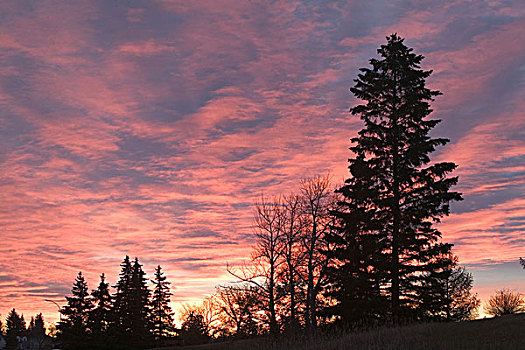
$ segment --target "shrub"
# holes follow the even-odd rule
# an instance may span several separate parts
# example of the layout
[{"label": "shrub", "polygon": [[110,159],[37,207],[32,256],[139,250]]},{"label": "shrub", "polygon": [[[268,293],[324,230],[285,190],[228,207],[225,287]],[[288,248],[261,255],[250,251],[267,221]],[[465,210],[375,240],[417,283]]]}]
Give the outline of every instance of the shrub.
[{"label": "shrub", "polygon": [[495,317],[511,314],[513,314],[525,311],[523,295],[519,293],[515,293],[507,289],[501,289],[496,292],[496,294],[492,295],[489,300],[488,303],[485,307],[485,311],[490,315],[497,316]]}]

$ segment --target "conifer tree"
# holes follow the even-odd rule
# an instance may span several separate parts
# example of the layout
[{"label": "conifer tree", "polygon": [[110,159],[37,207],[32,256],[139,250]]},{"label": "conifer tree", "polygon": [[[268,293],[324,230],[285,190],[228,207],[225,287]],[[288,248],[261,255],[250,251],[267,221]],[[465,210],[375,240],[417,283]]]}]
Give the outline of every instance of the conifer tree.
[{"label": "conifer tree", "polygon": [[155,270],[154,280],[152,281],[154,285],[152,300],[152,310],[151,314],[152,318],[152,332],[157,341],[158,340],[170,336],[174,329],[173,313],[171,307],[169,306],[171,293],[168,280],[167,282],[166,277],[163,273],[159,264]]},{"label": "conifer tree", "polygon": [[41,313],[34,318],[32,316],[28,331],[29,335],[32,342],[34,344],[38,347],[38,350],[43,349],[45,338],[46,340],[44,320]]},{"label": "conifer tree", "polygon": [[131,302],[130,298],[132,274],[133,270],[129,256],[126,256],[121,264],[121,271],[119,276],[119,280],[115,286],[116,292],[113,305],[113,318],[112,322],[113,328],[113,333],[118,337],[125,337],[125,334],[130,331],[131,327],[130,308]]},{"label": "conifer tree", "polygon": [[[340,256],[342,269],[347,269],[346,273],[359,275],[359,284],[376,298],[383,294],[389,298],[390,314],[395,322],[417,306],[422,293],[421,284],[427,276],[442,267],[436,257],[448,254],[451,246],[440,242],[441,233],[432,225],[449,212],[449,202],[462,199],[460,193],[450,191],[450,187],[457,183],[457,177],[447,177],[456,167],[455,163],[445,162],[431,164],[429,155],[438,146],[446,144],[449,140],[442,138],[430,138],[429,133],[440,121],[427,119],[432,110],[429,103],[441,92],[428,90],[425,85],[425,80],[432,73],[419,68],[423,56],[414,54],[412,49],[405,46],[402,38],[394,34],[386,38],[388,43],[378,48],[379,59],[370,59],[371,68],[363,68],[350,91],[364,103],[350,109],[351,113],[360,117],[364,122],[365,126],[352,141],[354,145],[350,148],[356,157],[349,159],[351,176],[339,191],[344,197],[342,208],[333,214],[339,219],[340,250],[347,249],[347,257]],[[334,292],[340,304],[345,302],[346,294]],[[335,280],[333,290],[342,290]]]},{"label": "conifer tree", "polygon": [[112,302],[109,290],[109,285],[105,280],[105,276],[103,272],[100,276],[100,282],[96,290],[93,290],[91,294],[93,299],[94,306],[89,315],[89,322],[90,328],[95,339],[99,339],[107,336],[111,320],[112,320]]},{"label": "conifer tree", "polygon": [[144,343],[148,341],[150,326],[150,295],[151,293],[147,285],[147,281],[141,264],[139,262],[137,257],[133,264],[130,295],[131,302],[130,306],[131,328],[131,333],[137,339]]},{"label": "conifer tree", "polygon": [[14,308],[13,308],[8,315],[6,319],[6,331],[7,349],[17,349],[18,345],[17,337],[21,337],[25,335],[26,331],[26,326],[23,315],[19,315]]},{"label": "conifer tree", "polygon": [[137,258],[132,263],[127,255],[121,264],[121,269],[120,278],[115,287],[116,291],[115,299],[113,307],[114,323],[114,333],[119,343],[130,346],[141,347],[148,345],[149,340],[150,318],[150,292],[147,286],[147,282],[142,267]]},{"label": "conifer tree", "polygon": [[61,313],[63,317],[59,324],[59,328],[62,335],[64,344],[76,344],[83,343],[89,335],[88,318],[90,312],[93,306],[91,298],[88,291],[88,286],[81,271],[79,272],[73,285],[72,292],[72,296],[65,296],[68,304],[62,308]]}]

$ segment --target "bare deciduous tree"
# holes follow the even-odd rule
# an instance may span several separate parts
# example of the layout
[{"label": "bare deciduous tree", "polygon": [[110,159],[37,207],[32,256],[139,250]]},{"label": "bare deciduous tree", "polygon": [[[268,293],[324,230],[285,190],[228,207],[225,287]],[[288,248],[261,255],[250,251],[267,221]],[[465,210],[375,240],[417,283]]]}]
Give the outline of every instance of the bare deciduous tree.
[{"label": "bare deciduous tree", "polygon": [[239,271],[235,271],[230,267],[228,267],[228,272],[242,281],[250,283],[254,285],[265,302],[268,316],[268,323],[270,334],[277,334],[279,331],[279,325],[277,313],[277,303],[283,297],[282,289],[279,285],[279,271],[283,263],[282,254],[284,219],[281,206],[281,199],[277,197],[272,200],[269,200],[263,196],[255,205],[255,212],[253,228],[257,239],[255,248],[252,256],[253,266],[243,266]]},{"label": "bare deciduous tree", "polygon": [[326,280],[326,271],[328,266],[329,260],[325,254],[322,254],[322,250],[330,248],[324,238],[333,225],[333,219],[330,212],[336,202],[334,193],[330,185],[330,181],[329,176],[318,176],[301,181],[301,195],[303,203],[303,215],[305,222],[302,237],[302,241],[304,253],[303,263],[304,267],[303,280],[306,286],[305,326],[308,331],[317,327],[317,319],[318,297],[323,285]]},{"label": "bare deciduous tree", "polygon": [[257,334],[259,321],[258,318],[258,311],[261,310],[260,299],[255,288],[247,284],[242,284],[233,286],[221,286],[217,287],[217,299],[219,300],[221,313],[220,318],[223,327],[229,329],[232,335],[239,337],[243,337]]},{"label": "bare deciduous tree", "polygon": [[302,255],[300,244],[301,236],[304,226],[304,219],[302,216],[302,200],[300,196],[295,194],[291,194],[282,198],[282,208],[281,213],[284,225],[282,237],[283,242],[282,247],[282,254],[285,261],[282,278],[285,282],[288,299],[288,328],[293,330],[298,328],[297,311],[297,289],[300,275],[299,266]]}]

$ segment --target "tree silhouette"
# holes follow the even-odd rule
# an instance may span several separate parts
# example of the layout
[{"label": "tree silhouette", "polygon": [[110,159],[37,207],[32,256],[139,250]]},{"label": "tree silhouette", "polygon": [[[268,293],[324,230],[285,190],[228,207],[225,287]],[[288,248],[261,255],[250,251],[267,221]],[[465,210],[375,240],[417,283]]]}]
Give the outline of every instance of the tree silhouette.
[{"label": "tree silhouette", "polygon": [[450,253],[436,259],[442,261],[441,268],[435,270],[428,274],[422,282],[420,303],[418,309],[422,317],[427,319],[440,321],[441,320],[458,321],[472,319],[477,317],[480,301],[476,294],[472,294],[473,281],[472,274],[468,273],[463,267],[458,267],[457,264],[458,259]]},{"label": "tree silhouette", "polygon": [[303,282],[306,286],[305,325],[306,330],[310,332],[317,327],[317,317],[319,295],[327,280],[327,271],[330,259],[325,253],[329,248],[326,238],[329,234],[333,226],[332,216],[330,215],[330,211],[335,204],[335,200],[328,176],[318,176],[312,178],[302,179],[300,186],[303,224],[301,237],[302,247],[302,259],[303,271],[302,276]]},{"label": "tree silhouette", "polygon": [[253,287],[246,284],[238,286],[219,286],[217,289],[217,297],[220,301],[221,319],[225,327],[229,329],[233,336],[240,338],[256,335],[258,331],[259,320],[257,318],[257,312],[260,308],[260,300]]},{"label": "tree silhouette", "polygon": [[18,349],[18,344],[17,337],[21,337],[25,335],[26,331],[26,326],[23,315],[19,315],[14,308],[9,312],[9,313],[6,319],[6,331],[7,349]]},{"label": "tree silhouette", "polygon": [[103,342],[107,340],[110,325],[112,321],[112,299],[109,290],[109,285],[105,280],[105,276],[103,272],[100,276],[100,281],[97,289],[92,291],[91,295],[93,300],[94,308],[90,311],[88,321],[89,319],[89,327],[95,340]]},{"label": "tree silhouette", "polygon": [[130,289],[130,315],[131,327],[129,335],[133,336],[135,341],[140,344],[146,344],[149,340],[149,329],[151,329],[151,314],[150,293],[142,266],[139,262],[137,257],[134,259]]},{"label": "tree silhouette", "polygon": [[28,331],[31,342],[36,345],[38,350],[43,349],[46,336],[45,331],[44,320],[41,313],[34,318],[32,316]]},{"label": "tree silhouette", "polygon": [[286,326],[288,330],[293,331],[300,327],[297,314],[299,301],[298,296],[300,284],[300,266],[303,256],[300,245],[304,226],[304,219],[302,216],[302,200],[300,196],[295,194],[291,194],[282,198],[282,213],[284,224],[281,249],[283,258],[285,262],[281,277],[284,281],[288,297],[288,320]]},{"label": "tree silhouette", "polygon": [[273,335],[278,334],[280,330],[278,315],[278,303],[285,293],[281,278],[282,266],[284,264],[283,255],[283,234],[285,227],[285,217],[282,212],[282,208],[281,199],[277,197],[272,200],[269,200],[263,196],[256,204],[253,229],[256,237],[256,244],[252,256],[253,266],[244,266],[240,272],[236,272],[232,269],[228,267],[228,272],[242,281],[250,283],[255,286],[255,289],[264,302],[267,315],[269,332]]},{"label": "tree silhouette", "polygon": [[205,298],[201,303],[193,304],[184,304],[179,314],[179,319],[182,321],[186,320],[190,314],[197,315],[201,315],[204,326],[206,329],[208,334],[213,337],[223,337],[227,335],[228,331],[222,323],[219,317],[221,312],[220,307],[220,302],[215,294]]},{"label": "tree silhouette", "polygon": [[458,267],[453,270],[448,279],[448,289],[452,301],[447,311],[447,319],[455,321],[468,320],[476,318],[478,314],[478,310],[480,306],[481,302],[476,294],[472,294],[473,280],[472,274],[467,272],[464,267]]},{"label": "tree silhouette", "polygon": [[170,294],[169,282],[166,281],[166,276],[164,276],[159,264],[155,270],[154,278],[152,281],[154,285],[152,300],[151,318],[152,328],[152,332],[156,339],[157,340],[170,336],[174,330],[174,324],[172,308],[169,306],[171,293]]},{"label": "tree silhouette", "polygon": [[515,293],[507,289],[501,289],[491,296],[485,308],[486,313],[497,317],[506,315],[513,314],[520,312],[525,311],[523,295],[519,293]]},{"label": "tree silhouette", "polygon": [[[379,267],[385,268],[386,274],[373,279],[370,289],[377,290],[377,279],[382,289],[388,288],[387,294],[390,300],[390,312],[395,323],[400,320],[402,309],[407,312],[419,301],[422,291],[420,287],[423,279],[439,267],[435,257],[446,254],[450,251],[450,245],[439,243],[441,233],[432,225],[449,212],[449,201],[461,200],[461,194],[449,190],[457,181],[457,177],[447,178],[448,174],[457,167],[454,163],[446,162],[430,164],[429,154],[438,146],[446,144],[449,140],[442,138],[430,138],[429,133],[440,121],[425,119],[432,111],[429,104],[440,92],[432,91],[425,87],[425,80],[432,72],[419,69],[423,56],[412,53],[412,49],[405,46],[402,38],[394,34],[386,38],[388,43],[377,49],[381,59],[370,59],[371,68],[361,68],[351,92],[365,103],[350,109],[351,113],[360,117],[364,122],[365,126],[352,141],[354,145],[350,148],[356,157],[349,159],[352,176],[339,191],[345,198],[343,209],[335,213],[341,227],[340,233],[347,236],[364,234],[374,236],[377,243],[370,246],[378,251],[364,254],[373,257],[369,268],[381,274]],[[361,238],[346,237],[346,241],[360,244]],[[359,215],[350,214],[357,206]]]},{"label": "tree silhouette", "polygon": [[209,340],[209,338],[206,327],[203,320],[203,316],[198,314],[191,312],[187,317],[182,325],[180,334],[183,340],[185,345],[194,345],[207,343]]},{"label": "tree silhouette", "polygon": [[114,327],[113,332],[119,339],[126,339],[126,334],[131,331],[131,305],[132,301],[131,294],[131,285],[133,270],[129,256],[126,255],[121,265],[121,270],[117,284],[115,285],[116,291],[114,298],[113,311],[113,315],[114,319],[112,323],[113,327]]},{"label": "tree silhouette", "polygon": [[69,346],[73,346],[76,344],[81,344],[87,341],[88,334],[89,330],[88,325],[88,321],[89,313],[93,306],[91,298],[88,291],[88,286],[81,271],[79,272],[72,287],[72,296],[66,296],[67,304],[60,311],[63,316],[59,324],[59,328],[63,340],[63,344]]}]

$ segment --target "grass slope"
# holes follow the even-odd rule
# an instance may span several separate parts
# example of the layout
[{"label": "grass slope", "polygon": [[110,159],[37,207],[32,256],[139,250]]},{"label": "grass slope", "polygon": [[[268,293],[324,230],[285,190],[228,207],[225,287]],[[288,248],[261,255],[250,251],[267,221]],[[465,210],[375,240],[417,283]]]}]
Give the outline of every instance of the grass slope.
[{"label": "grass slope", "polygon": [[221,343],[196,346],[164,348],[162,349],[185,350],[239,350],[243,349],[264,350],[287,350],[312,349],[327,350],[360,349],[381,350],[387,349],[394,350],[405,350],[478,349],[500,349],[504,350],[525,349],[525,314],[507,316],[495,319],[487,319],[458,323],[438,323],[384,328],[358,333],[343,333],[337,336],[281,340],[273,342],[261,339],[247,340],[228,343]]}]

